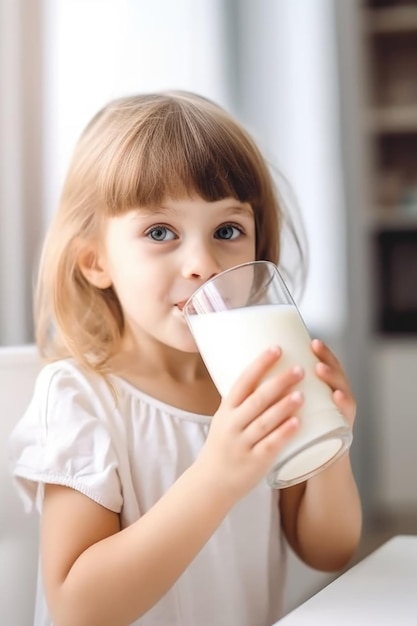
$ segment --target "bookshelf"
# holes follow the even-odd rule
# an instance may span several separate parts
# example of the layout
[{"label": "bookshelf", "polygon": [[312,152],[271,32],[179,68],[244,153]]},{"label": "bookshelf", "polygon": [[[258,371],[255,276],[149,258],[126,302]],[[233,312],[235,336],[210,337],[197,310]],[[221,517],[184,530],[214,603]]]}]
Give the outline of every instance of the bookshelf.
[{"label": "bookshelf", "polygon": [[366,153],[366,196],[362,218],[364,250],[362,270],[368,275],[366,297],[369,316],[364,343],[369,356],[368,395],[373,431],[367,444],[373,446],[375,487],[373,495],[377,510],[386,515],[417,513],[415,477],[417,473],[417,456],[414,451],[417,440],[417,402],[415,397],[417,352],[417,0],[357,0],[361,50],[359,60],[362,77],[360,127],[363,148]]},{"label": "bookshelf", "polygon": [[371,149],[372,183],[373,193],[370,226],[376,228],[379,224],[385,228],[395,227],[395,221],[402,225],[406,222],[407,227],[417,226],[417,2],[392,0],[364,0],[362,4],[363,18],[363,34],[367,82],[367,102],[365,118],[365,128]]}]

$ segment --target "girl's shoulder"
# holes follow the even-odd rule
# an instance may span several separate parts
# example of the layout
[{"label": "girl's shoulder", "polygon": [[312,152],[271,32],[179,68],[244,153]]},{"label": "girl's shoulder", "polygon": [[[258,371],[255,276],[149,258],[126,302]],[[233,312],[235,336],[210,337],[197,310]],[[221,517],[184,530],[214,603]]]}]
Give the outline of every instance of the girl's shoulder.
[{"label": "girl's shoulder", "polygon": [[43,365],[36,379],[34,393],[44,393],[49,394],[55,387],[59,387],[60,393],[72,393],[75,387],[90,393],[94,389],[100,390],[104,388],[105,381],[104,377],[93,371],[89,371],[78,364],[74,359],[69,358],[55,361]]},{"label": "girl's shoulder", "polygon": [[28,509],[36,502],[40,510],[43,497],[43,484],[48,483],[61,484],[78,490],[104,506],[116,512],[120,511],[122,499],[117,469],[118,463],[116,447],[121,436],[121,417],[117,421],[112,418],[115,412],[111,410],[112,395],[101,376],[85,371],[71,360],[62,360],[45,365],[38,374],[30,403],[11,433],[8,442],[9,463],[19,490]]},{"label": "girl's shoulder", "polygon": [[151,396],[120,376],[113,374],[103,375],[83,367],[74,360],[69,358],[49,363],[42,368],[36,381],[33,401],[42,402],[46,398],[50,406],[56,401],[63,402],[65,398],[71,398],[71,404],[76,398],[91,405],[97,415],[115,411],[127,417],[131,414],[135,417],[151,414],[156,415],[160,414],[167,418],[183,421],[199,422],[205,424],[211,421],[210,416],[193,413],[171,405]]},{"label": "girl's shoulder", "polygon": [[80,413],[87,412],[93,416],[100,418],[103,414],[114,409],[116,404],[115,395],[103,376],[93,371],[88,371],[72,359],[62,359],[47,364],[42,367],[36,379],[32,396],[26,415],[44,415],[44,421],[58,419],[62,422],[64,417],[69,420],[77,420]]}]

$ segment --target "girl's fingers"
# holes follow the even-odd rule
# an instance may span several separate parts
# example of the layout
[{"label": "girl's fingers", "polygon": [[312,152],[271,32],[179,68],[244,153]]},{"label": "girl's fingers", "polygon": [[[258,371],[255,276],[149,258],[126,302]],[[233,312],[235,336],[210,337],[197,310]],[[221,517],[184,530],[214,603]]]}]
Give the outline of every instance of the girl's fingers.
[{"label": "girl's fingers", "polygon": [[234,384],[230,392],[227,397],[226,401],[229,406],[233,408],[238,406],[255,390],[271,368],[277,363],[281,355],[281,348],[274,346],[262,353],[251,365],[247,367]]},{"label": "girl's fingers", "polygon": [[341,369],[341,365],[334,353],[331,350],[324,342],[318,339],[314,339],[312,342],[312,347],[313,351],[319,359],[321,361],[333,368],[337,368]]},{"label": "girl's fingers", "polygon": [[312,341],[313,350],[320,361],[316,366],[316,374],[333,390],[333,398],[336,405],[352,426],[356,413],[356,401],[349,384],[348,380],[340,363],[328,347],[319,340]]},{"label": "girl's fingers", "polygon": [[323,362],[316,363],[316,372],[319,378],[327,384],[333,392],[339,392],[345,398],[353,401],[353,395],[345,374],[341,369],[334,370]]},{"label": "girl's fingers", "polygon": [[273,430],[267,435],[255,444],[252,449],[254,454],[262,458],[278,454],[283,447],[291,440],[298,430],[300,423],[298,417],[290,417],[283,422],[279,427]]},{"label": "girl's fingers", "polygon": [[338,388],[333,394],[333,398],[336,405],[340,411],[345,417],[352,428],[354,423],[357,409],[356,400],[352,394],[347,394]]},{"label": "girl's fingers", "polygon": [[336,370],[322,362],[317,363],[315,368],[316,372],[320,379],[327,383],[334,392],[337,389],[342,389],[346,391],[348,386],[346,378],[344,374],[341,370]]},{"label": "girl's fingers", "polygon": [[239,427],[244,430],[253,420],[257,419],[269,409],[276,406],[281,400],[290,394],[294,386],[302,380],[304,373],[302,368],[297,366],[292,368],[271,376],[260,384],[241,404],[239,408],[240,417],[239,422]]},{"label": "girl's fingers", "polygon": [[295,417],[304,400],[303,395],[300,391],[296,390],[291,393],[278,402],[271,406],[252,421],[250,423],[244,431],[245,437],[250,447],[256,446],[259,442],[267,437],[274,431],[281,428],[288,420],[294,418],[298,421]]},{"label": "girl's fingers", "polygon": [[333,390],[340,389],[347,393],[349,392],[349,386],[342,365],[330,349],[321,341],[315,338],[312,343],[312,347],[314,352],[320,361],[316,366],[316,372],[320,378],[326,382]]}]

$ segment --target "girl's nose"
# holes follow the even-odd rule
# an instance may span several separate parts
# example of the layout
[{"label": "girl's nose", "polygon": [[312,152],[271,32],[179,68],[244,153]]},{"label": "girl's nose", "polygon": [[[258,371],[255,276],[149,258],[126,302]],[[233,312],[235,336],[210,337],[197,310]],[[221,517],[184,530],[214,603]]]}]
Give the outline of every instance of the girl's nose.
[{"label": "girl's nose", "polygon": [[219,264],[213,253],[208,249],[201,245],[193,248],[193,250],[189,250],[184,259],[182,272],[184,277],[189,279],[193,278],[205,281],[213,277],[221,271]]}]

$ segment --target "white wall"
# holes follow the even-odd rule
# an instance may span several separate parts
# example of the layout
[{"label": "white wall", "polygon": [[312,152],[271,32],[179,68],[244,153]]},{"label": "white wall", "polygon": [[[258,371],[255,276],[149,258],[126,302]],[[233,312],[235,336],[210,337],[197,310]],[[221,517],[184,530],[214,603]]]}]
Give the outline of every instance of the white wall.
[{"label": "white wall", "polygon": [[45,23],[45,56],[46,84],[45,131],[46,135],[45,160],[48,165],[45,173],[46,213],[49,217],[55,209],[61,186],[76,140],[92,116],[111,99],[129,94],[168,89],[189,89],[210,97],[227,107],[229,100],[227,77],[227,44],[223,21],[222,0],[151,0],[43,0]]},{"label": "white wall", "polygon": [[21,74],[19,61],[21,42],[20,19],[20,4],[11,0],[1,0],[0,5],[0,143],[0,301],[0,343],[19,341],[25,325],[25,301],[21,278],[25,273],[25,263],[24,240],[22,224],[23,220],[22,204],[23,200],[22,187],[23,182],[22,161],[22,139]]},{"label": "white wall", "polygon": [[242,0],[238,62],[239,82],[236,105],[241,116],[259,138],[271,161],[279,167],[287,178],[296,195],[305,222],[310,253],[308,282],[300,307],[309,325],[318,332],[330,336],[340,334],[344,329],[346,304],[345,295],[345,241],[344,218],[345,211],[341,156],[339,138],[337,63],[333,0],[279,0],[279,2]]},{"label": "white wall", "polygon": [[0,223],[0,345],[21,343],[32,338],[32,271],[42,228],[42,160],[40,156],[42,141],[42,64],[40,12],[40,0],[0,0]]}]

